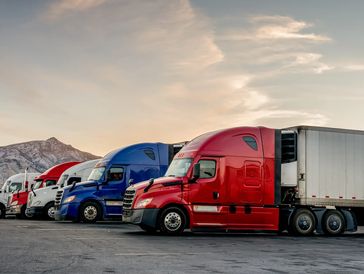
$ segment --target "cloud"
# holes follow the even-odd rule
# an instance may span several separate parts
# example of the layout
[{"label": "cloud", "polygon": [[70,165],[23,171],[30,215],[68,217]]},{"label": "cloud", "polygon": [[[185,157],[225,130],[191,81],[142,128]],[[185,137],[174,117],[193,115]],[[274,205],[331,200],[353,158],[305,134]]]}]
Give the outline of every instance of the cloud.
[{"label": "cloud", "polygon": [[327,36],[310,33],[303,33],[304,30],[308,28],[313,27],[313,24],[310,24],[304,21],[300,21],[296,20],[291,17],[281,16],[252,16],[249,21],[253,28],[250,30],[239,30],[231,31],[225,35],[221,36],[220,39],[225,40],[233,40],[237,41],[241,40],[266,41],[281,41],[288,40],[295,41],[316,42],[321,43],[331,41],[331,38]]},{"label": "cloud", "polygon": [[294,39],[310,41],[320,42],[324,42],[332,40],[329,37],[312,33],[304,33],[300,32],[305,29],[314,26],[303,21],[298,21],[290,17],[280,16],[257,16],[251,18],[252,23],[264,24],[256,29],[255,37],[258,39]]},{"label": "cloud", "polygon": [[46,17],[50,19],[56,19],[70,12],[79,12],[94,8],[101,5],[107,1],[105,0],[58,0],[60,1],[55,1],[49,5],[49,6],[46,12]]}]

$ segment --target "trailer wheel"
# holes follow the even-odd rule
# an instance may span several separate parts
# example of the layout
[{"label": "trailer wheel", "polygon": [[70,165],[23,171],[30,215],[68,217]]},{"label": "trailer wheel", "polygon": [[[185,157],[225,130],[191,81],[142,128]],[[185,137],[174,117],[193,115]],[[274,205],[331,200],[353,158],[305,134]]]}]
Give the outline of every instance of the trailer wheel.
[{"label": "trailer wheel", "polygon": [[95,202],[94,202],[90,201],[92,202],[87,202],[83,204],[80,208],[80,218],[82,222],[87,223],[94,223],[100,219],[101,217],[101,209],[99,205]]},{"label": "trailer wheel", "polygon": [[323,218],[322,225],[324,231],[326,235],[335,236],[342,234],[345,230],[346,224],[345,225],[345,220],[341,212],[337,210],[328,210],[325,214]]},{"label": "trailer wheel", "polygon": [[55,211],[54,202],[52,202],[48,204],[44,207],[43,215],[45,219],[50,220],[54,220],[54,215]]},{"label": "trailer wheel", "polygon": [[0,219],[4,219],[6,215],[6,211],[4,206],[1,204],[0,205]]},{"label": "trailer wheel", "polygon": [[176,207],[169,207],[165,209],[164,209],[161,214],[159,220],[159,227],[161,232],[165,234],[174,235],[181,234],[184,230],[186,225],[186,221],[187,219],[185,213],[180,208]]},{"label": "trailer wheel", "polygon": [[156,232],[156,229],[148,226],[143,225],[139,225],[141,229],[145,231],[147,233],[151,234]]},{"label": "trailer wheel", "polygon": [[298,209],[294,214],[292,221],[290,225],[291,226],[291,230],[295,235],[306,236],[312,235],[316,227],[316,220],[313,214],[310,210],[306,209]]}]

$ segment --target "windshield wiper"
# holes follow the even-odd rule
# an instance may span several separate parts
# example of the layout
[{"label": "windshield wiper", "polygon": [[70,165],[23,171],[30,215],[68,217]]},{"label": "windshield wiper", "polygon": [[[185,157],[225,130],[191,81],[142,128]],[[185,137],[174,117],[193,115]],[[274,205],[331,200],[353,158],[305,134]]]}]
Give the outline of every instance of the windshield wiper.
[{"label": "windshield wiper", "polygon": [[166,177],[176,177],[176,175],[169,175]]}]

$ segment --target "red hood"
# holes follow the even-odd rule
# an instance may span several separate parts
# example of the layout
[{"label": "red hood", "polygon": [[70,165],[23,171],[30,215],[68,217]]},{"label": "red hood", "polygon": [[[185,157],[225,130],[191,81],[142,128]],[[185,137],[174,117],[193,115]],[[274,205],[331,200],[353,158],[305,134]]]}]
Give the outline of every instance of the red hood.
[{"label": "red hood", "polygon": [[[182,180],[182,178],[170,177],[163,177],[155,179],[154,178],[153,188],[158,187],[166,183],[170,183],[183,181]],[[149,182],[149,179],[148,181],[144,181],[136,184],[134,186],[136,190],[143,189],[148,186]]]}]

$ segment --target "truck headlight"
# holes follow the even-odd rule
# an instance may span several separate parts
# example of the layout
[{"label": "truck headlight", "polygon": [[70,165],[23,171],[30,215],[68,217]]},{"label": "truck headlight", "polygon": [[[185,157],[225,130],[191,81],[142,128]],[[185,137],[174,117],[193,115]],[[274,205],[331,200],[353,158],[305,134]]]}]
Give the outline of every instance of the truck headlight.
[{"label": "truck headlight", "polygon": [[15,206],[18,205],[18,201],[15,201],[11,203],[11,206]]},{"label": "truck headlight", "polygon": [[74,194],[73,196],[71,196],[67,198],[63,201],[63,204],[69,203],[73,201],[76,197]]},{"label": "truck headlight", "polygon": [[146,198],[148,199],[144,199],[140,201],[139,201],[135,207],[136,208],[140,208],[138,209],[142,208],[145,208],[152,200],[152,198]]}]

